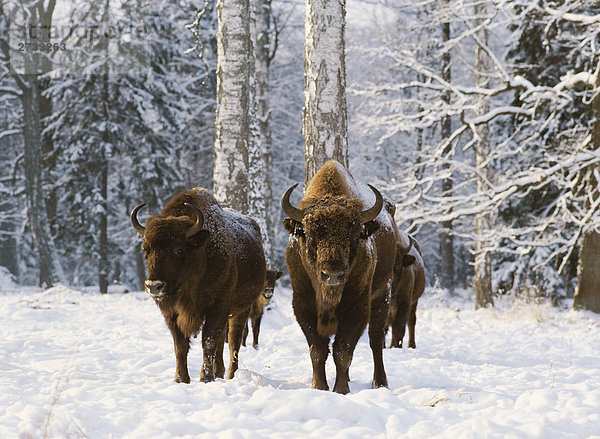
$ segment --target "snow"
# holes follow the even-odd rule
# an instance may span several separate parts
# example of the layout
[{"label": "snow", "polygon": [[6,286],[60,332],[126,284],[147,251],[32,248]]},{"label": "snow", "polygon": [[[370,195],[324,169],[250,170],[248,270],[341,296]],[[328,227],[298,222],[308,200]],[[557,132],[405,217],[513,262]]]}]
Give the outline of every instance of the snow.
[{"label": "snow", "polygon": [[[310,389],[311,373],[307,345],[291,311],[291,290],[278,287],[262,323],[260,349],[241,348],[240,367],[233,380],[220,380],[206,384],[198,382],[202,358],[199,340],[194,340],[189,358],[191,385],[173,383],[175,363],[171,337],[156,306],[144,292],[100,295],[59,286],[45,291],[33,288],[7,290],[4,285],[0,294],[0,313],[3,324],[0,328],[0,437],[207,438],[395,438],[450,437],[473,438],[586,438],[600,437],[600,315],[519,301],[512,298],[496,298],[496,308],[475,311],[473,301],[459,296],[451,298],[428,289],[419,304],[416,336],[417,350],[387,349],[383,352],[390,388],[371,390],[372,361],[366,334],[359,341],[351,368],[351,393],[346,396]],[[329,384],[333,386],[334,368],[331,357],[326,365]]]}]

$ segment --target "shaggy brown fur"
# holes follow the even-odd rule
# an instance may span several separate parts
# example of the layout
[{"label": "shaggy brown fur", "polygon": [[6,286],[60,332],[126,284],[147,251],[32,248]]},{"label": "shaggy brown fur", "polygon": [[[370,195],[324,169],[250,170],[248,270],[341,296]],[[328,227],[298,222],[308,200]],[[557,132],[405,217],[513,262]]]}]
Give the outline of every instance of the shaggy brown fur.
[{"label": "shaggy brown fur", "polygon": [[[267,269],[264,288],[262,292],[258,297],[252,306],[250,313],[250,320],[252,325],[253,341],[252,347],[258,350],[258,340],[260,331],[260,327],[264,309],[269,303],[274,293],[275,284],[277,279],[281,277],[283,273],[279,271]],[[249,330],[247,321],[242,338],[242,345],[246,347],[246,340]]]},{"label": "shaggy brown fur", "polygon": [[392,327],[392,336],[390,347],[402,348],[407,322],[409,331],[409,348],[416,348],[415,337],[416,313],[418,301],[425,288],[425,274],[424,265],[420,248],[415,239],[402,232],[400,233],[413,242],[408,252],[400,241],[397,242],[397,249],[392,288],[392,298],[387,325]]},{"label": "shaggy brown fur", "polygon": [[[211,192],[203,188],[196,188],[178,194],[164,208],[161,213],[148,219],[145,229],[136,221],[135,210],[132,214],[132,223],[143,239],[143,248],[148,271],[146,290],[155,300],[173,337],[176,357],[176,368],[175,381],[190,383],[187,365],[187,357],[190,345],[190,337],[196,335],[202,327],[203,364],[200,379],[205,382],[224,376],[223,347],[225,336],[225,328],[229,320],[229,330],[230,363],[227,378],[232,378],[238,367],[238,354],[243,329],[251,307],[264,286],[266,267],[260,231],[256,221],[237,213],[221,209]],[[201,230],[191,229],[199,215],[184,202],[194,206],[202,212],[204,220]]]},{"label": "shaggy brown fur", "polygon": [[335,336],[333,344],[333,355],[336,368],[336,378],[333,390],[339,393],[348,393],[349,368],[356,344],[368,324],[370,342],[374,363],[373,387],[387,386],[387,379],[384,368],[382,354],[385,338],[384,332],[391,291],[391,280],[396,248],[391,216],[386,209],[381,209],[375,219],[361,224],[359,216],[367,203],[357,196],[359,188],[347,171],[337,162],[329,160],[313,178],[299,207],[303,214],[301,222],[288,218],[284,219],[284,225],[291,235],[286,250],[286,263],[288,267],[293,291],[293,307],[295,315],[308,343],[313,370],[312,388],[329,390],[325,372],[325,363],[329,353],[330,336]]}]

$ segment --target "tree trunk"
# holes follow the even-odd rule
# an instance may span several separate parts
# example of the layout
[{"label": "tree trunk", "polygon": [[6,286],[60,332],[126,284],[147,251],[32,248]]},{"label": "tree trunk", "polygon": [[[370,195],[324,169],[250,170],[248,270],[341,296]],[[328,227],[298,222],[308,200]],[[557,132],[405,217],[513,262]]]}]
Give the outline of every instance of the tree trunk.
[{"label": "tree trunk", "polygon": [[[578,268],[578,279],[577,288],[574,297],[574,307],[578,309],[587,309],[595,312],[600,313],[600,257],[600,233],[592,229],[584,232],[582,241],[580,246]],[[600,148],[600,96],[596,95],[592,102],[592,110],[595,116],[595,119],[592,126],[592,148],[596,149]],[[593,170],[586,170],[589,176],[585,184],[593,188],[594,196],[598,198],[598,183],[595,178]],[[600,74],[596,74],[595,89],[600,89]],[[600,73],[600,64],[596,71]]]},{"label": "tree trunk", "polygon": [[[485,236],[491,228],[491,215],[487,213],[481,213],[475,216],[475,228],[477,239],[475,246],[475,266],[474,281],[476,304],[476,309],[493,306],[492,289],[491,256],[490,252],[485,250],[486,245]],[[478,141],[475,147],[475,155],[476,167],[480,175],[477,179],[476,187],[477,195],[485,191],[485,184],[482,178],[490,179],[491,174],[488,159],[490,155],[490,149],[489,128],[487,123],[477,126]],[[475,85],[479,88],[488,88],[490,80],[490,68],[489,57],[481,45],[476,43],[475,48]],[[475,26],[481,25],[487,12],[487,5],[482,3],[475,6]],[[485,114],[489,111],[489,99],[485,97],[480,99],[476,112],[478,116]],[[483,27],[477,33],[481,44],[487,46],[488,39],[487,28]]]},{"label": "tree trunk", "polygon": [[[444,221],[441,223],[440,240],[440,286],[450,292],[450,294],[454,294],[454,274],[455,270],[454,257],[454,242],[452,230],[453,226],[451,221]],[[444,81],[450,82],[451,78],[451,57],[449,51],[445,51],[442,55],[441,60],[441,76]],[[441,136],[442,140],[448,139],[451,135],[452,131],[452,125],[450,116],[446,116],[442,119],[441,126]],[[442,179],[441,186],[441,191],[443,196],[451,197],[453,190],[453,182],[452,177]],[[450,39],[450,23],[446,22],[442,24],[442,44],[447,43]],[[441,99],[446,105],[450,105],[450,91],[447,90],[442,93]],[[452,145],[448,143],[443,152],[445,158],[451,153]],[[443,163],[442,168],[442,173],[451,169],[450,164]],[[447,0],[442,0],[442,8],[447,7]]]},{"label": "tree trunk", "polygon": [[272,30],[272,17],[271,0],[257,0],[255,12],[256,26],[255,61],[257,118],[259,133],[259,142],[261,149],[262,192],[264,203],[264,216],[263,245],[268,266],[270,266],[275,257],[273,243],[275,238],[274,233],[276,217],[279,213],[278,205],[273,202],[272,175],[273,170],[272,143],[271,129],[269,120],[270,116],[269,99],[269,72],[270,62],[273,56],[271,45],[270,34]]},{"label": "tree trunk", "polygon": [[[22,128],[24,144],[23,162],[25,178],[25,188],[28,222],[31,229],[38,261],[40,286],[51,287],[57,282],[64,282],[65,278],[52,237],[46,202],[44,160],[42,141],[42,106],[47,103],[42,104],[40,72],[49,69],[45,56],[35,52],[27,53],[23,53],[23,73],[10,72],[21,91],[20,99],[23,109],[23,121]],[[52,19],[55,4],[55,0],[51,0],[46,4],[36,3],[27,8],[27,21],[22,25],[31,32],[25,32],[26,43],[39,43],[37,37],[38,31],[42,37],[42,29],[51,29]]]},{"label": "tree trunk", "polygon": [[21,98],[23,107],[24,165],[25,177],[25,187],[27,202],[27,213],[29,223],[35,244],[40,274],[40,285],[48,288],[54,286],[58,282],[64,282],[64,275],[53,242],[48,218],[43,184],[44,178],[42,155],[39,88],[37,74],[31,74],[23,76],[25,86],[22,90]]},{"label": "tree trunk", "polygon": [[303,115],[303,131],[305,142],[305,189],[315,174],[328,159],[335,159],[348,168],[348,148],[346,90],[345,46],[345,0],[332,1],[328,0],[307,0],[305,16],[305,103]]},{"label": "tree trunk", "polygon": [[250,110],[250,82],[249,73],[251,58],[251,47],[249,23],[250,19],[249,0],[218,0],[217,5],[218,20],[217,47],[217,97],[214,154],[213,158],[214,168],[213,173],[214,193],[218,201],[224,206],[244,213],[248,213],[248,183],[250,128],[249,114]]},{"label": "tree trunk", "polygon": [[266,226],[266,220],[265,203],[263,191],[262,150],[261,138],[257,116],[257,91],[255,53],[256,23],[255,7],[256,2],[252,1],[249,6],[249,33],[248,37],[249,43],[248,75],[249,81],[248,93],[249,107],[248,121],[249,125],[248,158],[248,214],[258,222],[263,235],[265,234]]},{"label": "tree trunk", "polygon": [[[101,150],[99,155],[100,181],[100,196],[101,198],[98,217],[99,225],[98,258],[98,275],[99,289],[101,294],[106,294],[108,291],[108,275],[110,269],[108,259],[108,183],[108,163],[107,150],[110,141],[109,124],[109,114],[108,110],[109,100],[109,67],[108,63],[109,55],[108,38],[104,38],[104,55],[106,58],[103,66],[102,83],[102,102],[100,103],[104,120],[104,126],[102,134],[102,145],[100,145]],[[108,23],[110,0],[105,0],[104,22]]]}]

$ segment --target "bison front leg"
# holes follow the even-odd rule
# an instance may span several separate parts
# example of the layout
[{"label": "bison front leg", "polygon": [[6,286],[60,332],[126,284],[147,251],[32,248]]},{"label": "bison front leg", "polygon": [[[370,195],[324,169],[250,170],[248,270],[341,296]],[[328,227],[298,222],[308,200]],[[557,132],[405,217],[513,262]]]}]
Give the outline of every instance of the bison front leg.
[{"label": "bison front leg", "polygon": [[369,334],[370,347],[372,351],[374,366],[374,371],[372,388],[387,387],[388,383],[383,361],[383,349],[385,342],[385,325],[389,306],[386,299],[386,294],[376,298],[372,302],[371,307],[371,311],[368,334]]},{"label": "bison front leg", "polygon": [[315,337],[312,338],[312,344],[309,340],[309,349],[313,372],[312,377],[311,388],[322,390],[329,390],[329,387],[327,383],[325,365],[329,352],[329,338],[319,336],[315,334]]},{"label": "bison front leg", "polygon": [[349,393],[349,368],[351,364],[356,345],[360,336],[353,333],[343,335],[338,333],[333,344],[333,355],[336,368],[336,377],[333,391],[341,394],[345,394]]},{"label": "bison front leg", "polygon": [[187,365],[187,360],[190,344],[189,337],[185,337],[177,325],[177,315],[165,320],[171,333],[174,343],[174,348],[176,359],[176,366],[175,381],[178,382],[190,383],[190,378]]},{"label": "bison front leg", "polygon": [[[212,315],[211,317],[207,317],[202,332],[203,362],[200,378],[201,382],[210,382],[215,380],[215,376],[219,376],[220,369],[224,369],[223,363],[222,352],[224,340],[224,335],[227,319],[226,315],[222,316]],[[217,357],[220,352],[220,358]]]},{"label": "bison front leg", "polygon": [[309,347],[310,358],[312,365],[312,379],[311,388],[322,390],[330,390],[327,383],[325,366],[327,358],[329,354],[329,337],[325,337],[319,334],[317,330],[317,324],[316,311],[310,310],[306,307],[302,307],[295,303],[294,310],[297,320],[304,334]]},{"label": "bison front leg", "polygon": [[364,331],[367,325],[369,316],[369,305],[368,296],[362,289],[363,294],[352,295],[351,293],[345,294],[337,310],[338,326],[333,347],[333,354],[336,367],[336,378],[333,390],[338,393],[345,394],[349,392],[349,368],[351,364],[354,351],[360,337]]}]

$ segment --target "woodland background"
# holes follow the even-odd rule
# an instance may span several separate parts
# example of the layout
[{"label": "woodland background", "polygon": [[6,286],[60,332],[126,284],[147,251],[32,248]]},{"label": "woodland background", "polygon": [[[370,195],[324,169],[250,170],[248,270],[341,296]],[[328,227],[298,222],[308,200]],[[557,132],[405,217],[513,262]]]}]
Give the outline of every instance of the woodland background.
[{"label": "woodland background", "polygon": [[[346,18],[338,16],[346,44],[333,54],[345,61],[345,98],[349,169],[358,180],[376,185],[397,203],[396,221],[415,236],[423,249],[429,284],[448,290],[474,288],[479,307],[492,304],[494,295],[510,293],[535,298],[549,297],[554,304],[583,290],[586,272],[591,286],[580,304],[600,312],[600,267],[595,261],[600,253],[598,179],[600,132],[599,64],[600,1],[453,0],[347,0]],[[139,290],[144,268],[138,237],[129,224],[129,211],[140,202],[148,202],[145,214],[155,213],[177,191],[200,185],[218,191],[226,164],[218,162],[219,126],[217,51],[223,32],[214,2],[146,1],[58,2],[50,1],[0,1],[0,260],[0,268],[22,285],[98,286],[102,292],[112,283]],[[305,5],[301,0],[244,0],[251,23],[245,47],[253,48],[239,69],[256,94],[240,116],[257,141],[254,155],[248,159],[249,200],[257,200],[270,265],[281,270],[287,234],[281,225],[280,196],[292,184],[303,181],[312,155],[305,147],[305,39]],[[43,52],[32,48],[43,43]]]}]

